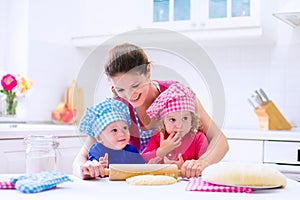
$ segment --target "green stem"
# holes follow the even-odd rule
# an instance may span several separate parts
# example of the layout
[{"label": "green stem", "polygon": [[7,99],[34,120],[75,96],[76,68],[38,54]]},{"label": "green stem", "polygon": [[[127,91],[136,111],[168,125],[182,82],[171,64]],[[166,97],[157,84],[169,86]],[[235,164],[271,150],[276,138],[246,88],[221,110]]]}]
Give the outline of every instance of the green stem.
[{"label": "green stem", "polygon": [[8,115],[14,115],[16,114],[16,110],[17,104],[18,103],[16,99],[16,95],[15,92],[9,91],[6,97],[6,111]]}]

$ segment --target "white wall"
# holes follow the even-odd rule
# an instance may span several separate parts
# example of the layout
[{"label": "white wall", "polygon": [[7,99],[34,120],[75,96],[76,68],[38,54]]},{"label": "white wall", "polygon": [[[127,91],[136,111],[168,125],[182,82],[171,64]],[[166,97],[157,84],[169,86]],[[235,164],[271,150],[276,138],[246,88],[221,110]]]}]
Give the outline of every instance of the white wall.
[{"label": "white wall", "polygon": [[6,42],[7,40],[6,36],[7,30],[6,26],[7,22],[6,13],[6,1],[1,0],[0,3],[0,45],[0,70],[4,70],[6,64],[5,60],[5,56],[4,51],[5,53],[5,47],[7,46]]},{"label": "white wall", "polygon": [[[263,15],[264,35],[269,39],[241,44],[235,42],[222,45],[222,41],[217,45],[204,44],[204,47],[218,69],[223,82],[226,98],[226,114],[225,127],[257,127],[257,118],[247,100],[255,89],[263,88],[288,120],[294,125],[300,125],[300,90],[298,86],[300,82],[299,56],[300,48],[300,30],[292,28],[271,16],[272,12],[286,2],[280,0],[274,1],[268,0],[263,3]],[[125,23],[136,15],[141,16],[138,20],[143,21],[141,11],[136,12],[130,3],[130,9],[123,8],[127,4],[121,4],[114,10],[104,7],[98,8],[81,0],[72,0],[62,1],[56,0],[48,1],[30,0],[28,15],[28,35],[29,39],[28,62],[28,75],[33,81],[34,87],[28,94],[26,101],[27,116],[29,121],[50,121],[50,113],[56,106],[59,101],[63,100],[64,90],[72,80],[76,78],[82,64],[92,49],[77,48],[72,45],[71,36],[93,31],[94,34],[109,33],[109,24],[113,27]],[[0,64],[5,62],[5,58],[0,57]],[[98,18],[96,17],[104,13],[105,17]],[[0,42],[5,36],[1,33]],[[86,15],[91,8],[90,15]],[[111,19],[111,15],[118,18]],[[0,47],[0,53],[4,49]],[[133,14],[129,15],[131,10]],[[0,23],[1,28],[4,25]],[[94,3],[97,1],[89,1]]]},{"label": "white wall", "polygon": [[0,70],[4,70],[9,71],[20,73],[26,75],[26,71],[28,54],[28,25],[27,27],[28,21],[28,0],[21,1],[17,0],[1,0],[0,3],[0,45],[0,59]]},{"label": "white wall", "polygon": [[262,22],[264,30],[264,38],[253,43],[242,45],[232,45],[206,46],[206,50],[213,60],[218,69],[223,81],[226,97],[227,106],[225,127],[247,127],[256,128],[258,125],[258,119],[247,100],[255,89],[263,88],[277,107],[289,122],[294,126],[300,126],[300,88],[297,86],[300,85],[300,62],[299,58],[300,46],[300,27],[293,28],[273,17],[272,12],[284,6],[287,1],[272,1],[271,5],[269,1],[262,1]]},{"label": "white wall", "polygon": [[73,79],[76,79],[80,66],[85,56],[72,45],[71,38],[75,26],[78,21],[78,14],[81,7],[80,1],[75,0],[59,1],[60,0],[49,1],[29,0],[29,21],[28,25],[29,29],[29,46],[28,69],[29,78],[33,80],[33,87],[31,91],[29,91],[26,101],[26,106],[27,120],[32,121],[50,121],[51,111],[56,108],[56,107],[59,102],[64,100],[64,92]]}]

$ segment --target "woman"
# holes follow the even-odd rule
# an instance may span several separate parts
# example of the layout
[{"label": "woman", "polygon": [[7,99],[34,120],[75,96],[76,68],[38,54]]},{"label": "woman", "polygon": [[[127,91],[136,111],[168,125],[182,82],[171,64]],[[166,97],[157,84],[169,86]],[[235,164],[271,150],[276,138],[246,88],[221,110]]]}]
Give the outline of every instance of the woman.
[{"label": "woman", "polygon": [[[151,67],[146,54],[140,47],[130,44],[123,44],[116,46],[110,50],[108,59],[105,65],[105,72],[112,86],[112,90],[117,99],[125,103],[129,106],[132,123],[130,130],[131,135],[130,142],[141,152],[146,145],[149,139],[154,132],[158,125],[158,121],[151,121],[150,117],[145,112],[155,99],[175,81],[151,81],[150,77]],[[189,178],[201,175],[202,170],[209,165],[220,161],[228,150],[228,144],[225,136],[212,120],[201,105],[200,101],[196,98],[195,104],[196,106],[196,115],[198,115],[200,120],[200,125],[199,130],[205,133],[209,143],[207,151],[197,160],[190,160],[182,165],[181,170],[181,176]],[[83,179],[98,177],[100,173],[100,167],[98,161],[87,161],[87,153],[89,148],[95,141],[92,137],[88,137],[85,144],[81,149],[74,161],[73,166],[73,173]],[[83,175],[82,171],[89,171],[89,175]]]}]

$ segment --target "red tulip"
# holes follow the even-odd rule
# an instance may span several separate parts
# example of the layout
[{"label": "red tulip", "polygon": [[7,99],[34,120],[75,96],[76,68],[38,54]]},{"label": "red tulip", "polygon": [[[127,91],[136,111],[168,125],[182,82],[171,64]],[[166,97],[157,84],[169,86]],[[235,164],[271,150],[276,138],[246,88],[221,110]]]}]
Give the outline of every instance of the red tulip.
[{"label": "red tulip", "polygon": [[3,77],[1,81],[1,84],[4,90],[9,91],[10,91],[15,87],[17,86],[17,81],[13,75],[9,74],[8,74],[4,76]]}]

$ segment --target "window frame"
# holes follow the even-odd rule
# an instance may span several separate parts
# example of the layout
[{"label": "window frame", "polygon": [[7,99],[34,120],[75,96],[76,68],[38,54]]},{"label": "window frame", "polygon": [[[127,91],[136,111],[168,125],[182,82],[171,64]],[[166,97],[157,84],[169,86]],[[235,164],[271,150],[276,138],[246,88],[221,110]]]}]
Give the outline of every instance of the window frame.
[{"label": "window frame", "polygon": [[190,5],[191,5],[190,16],[190,20],[177,21],[173,21],[174,4],[174,0],[170,0],[169,11],[170,11],[169,16],[170,21],[156,22],[153,21],[154,1],[151,1],[151,7],[150,5],[151,13],[151,21],[150,26],[157,28],[166,28],[177,31],[194,30],[209,30],[223,29],[246,28],[261,27],[260,16],[260,0],[250,0],[250,16],[234,17],[230,17],[231,13],[231,8],[230,8],[232,0],[228,0],[227,9],[227,18],[212,18],[214,19],[209,18],[209,0],[191,0]]}]

